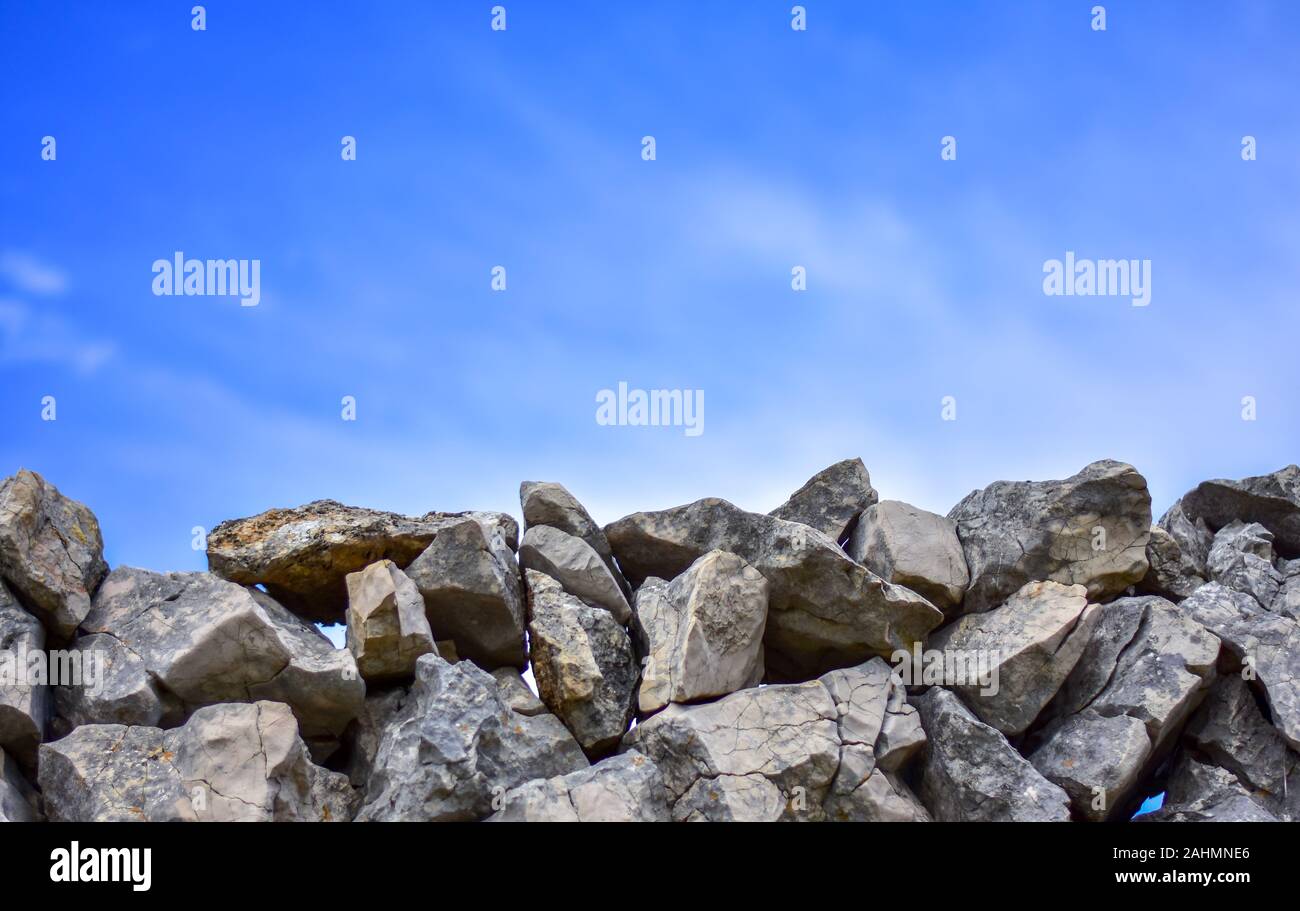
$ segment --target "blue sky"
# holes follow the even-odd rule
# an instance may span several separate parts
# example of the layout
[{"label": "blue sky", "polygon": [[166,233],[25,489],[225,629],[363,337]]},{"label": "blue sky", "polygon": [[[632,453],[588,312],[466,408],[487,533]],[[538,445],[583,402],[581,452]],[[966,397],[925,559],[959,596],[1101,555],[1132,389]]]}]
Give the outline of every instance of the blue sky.
[{"label": "blue sky", "polygon": [[[166,569],[203,568],[190,528],[323,497],[406,512],[484,508],[517,512],[521,479],[562,480],[603,520],[714,495],[766,511],[827,463],[860,454],[882,495],[944,513],[968,491],[999,479],[1064,477],[1097,457],[1130,460],[1149,478],[1158,512],[1199,479],[1269,472],[1300,456],[1296,290],[1300,285],[1300,130],[1297,126],[1299,4],[1109,1],[1105,33],[1089,28],[1091,2],[807,2],[808,31],[790,30],[790,2],[547,3],[507,0],[507,31],[489,29],[491,3],[208,3],[207,31],[190,30],[190,2],[0,4],[0,469],[34,468],[99,514],[110,561]],[[154,297],[151,264],[180,250],[193,257],[260,259],[262,303],[243,309],[230,297]],[[1113,297],[1045,297],[1042,264],[1069,249],[1081,257],[1152,260],[1151,306]],[[618,385],[705,390],[705,431],[596,425],[595,394]],[[790,290],[791,266],[808,268],[808,291]],[[340,160],[341,136],[357,137],[357,161]],[[507,267],[508,291],[490,290],[492,266]],[[1258,420],[1240,420],[1242,395],[1257,397]],[[1241,137],[1257,137],[1258,161],[1241,160]],[[340,420],[342,396],[357,397],[357,421]],[[940,160],[944,135],[957,137],[957,161]],[[57,421],[40,420],[44,395],[57,397]],[[657,138],[657,160],[641,160],[641,136]],[[942,397],[956,397],[958,420],[940,420]],[[43,136],[57,138],[57,160],[40,159]]]}]

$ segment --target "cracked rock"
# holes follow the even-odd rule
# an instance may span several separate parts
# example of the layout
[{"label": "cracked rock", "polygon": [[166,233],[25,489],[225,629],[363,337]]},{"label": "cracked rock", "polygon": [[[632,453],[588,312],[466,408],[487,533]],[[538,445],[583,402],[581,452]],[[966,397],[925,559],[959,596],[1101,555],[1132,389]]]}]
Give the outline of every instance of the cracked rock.
[{"label": "cracked rock", "polygon": [[562,720],[589,756],[602,755],[615,747],[630,723],[639,676],[632,642],[626,631],[608,611],[587,605],[563,590],[553,578],[532,570],[525,571],[530,620],[529,631],[532,654],[532,667],[541,700]]},{"label": "cracked rock", "polygon": [[143,659],[112,635],[96,633],[77,638],[71,648],[81,655],[83,667],[88,667],[92,661],[97,664],[99,679],[97,686],[54,686],[56,713],[61,732],[66,735],[72,728],[85,724],[113,724],[173,727],[183,721],[183,708],[175,697],[160,688]]},{"label": "cracked rock", "polygon": [[92,720],[100,722],[150,702],[144,692],[151,680],[190,709],[217,703],[268,700],[287,703],[297,716],[306,740],[337,737],[360,710],[366,691],[350,652],[336,648],[315,628],[289,612],[263,592],[231,583],[208,573],[156,573],[120,566],[102,584],[82,628],[85,633],[110,635],[140,660],[147,678],[139,677],[139,665],[128,661],[119,668],[119,679],[99,698],[107,716]]},{"label": "cracked rock", "polygon": [[1138,586],[1139,591],[1177,601],[1187,597],[1197,588],[1205,583],[1205,560],[1201,560],[1199,565],[1184,553],[1176,538],[1169,532],[1159,525],[1153,525],[1147,551],[1149,570]]},{"label": "cracked rock", "polygon": [[51,821],[348,821],[357,799],[345,776],[312,765],[291,710],[282,704],[262,701],[256,703],[211,705],[197,711],[183,727],[168,731],[146,726],[83,725],[64,738],[41,747],[39,783]]},{"label": "cracked rock", "polygon": [[90,608],[92,595],[109,569],[103,557],[103,542],[98,522],[87,506],[66,497],[34,471],[23,470],[0,482],[0,576],[8,583],[25,608],[44,624],[53,639],[60,641],[70,639]]},{"label": "cracked rock", "polygon": [[1045,778],[1013,748],[1002,733],[978,720],[952,692],[934,686],[916,701],[928,739],[921,761],[921,799],[936,820],[952,822],[971,821],[1011,821],[1064,822],[1070,820],[1070,800],[1065,791]]},{"label": "cracked rock", "polygon": [[41,821],[40,804],[38,796],[26,779],[16,760],[0,748],[0,823]]},{"label": "cracked rock", "polygon": [[969,582],[969,575],[955,524],[948,518],[924,511],[905,503],[886,500],[865,509],[845,549],[848,555],[885,580],[917,592],[950,616],[960,605]]},{"label": "cracked rock", "polygon": [[805,525],[741,510],[722,499],[704,499],[688,505],[658,512],[632,514],[605,528],[612,547],[628,579],[638,585],[650,576],[672,580],[708,551],[723,550],[740,556],[768,580],[769,606],[765,637],[766,665],[770,680],[804,680],[833,668],[856,664],[876,655],[888,656],[898,649],[909,649],[942,621],[942,613],[918,594],[890,584],[847,557],[832,539]]},{"label": "cracked rock", "polygon": [[1280,821],[1261,798],[1252,792],[1231,772],[1208,763],[1204,763],[1185,753],[1179,756],[1169,777],[1164,805],[1159,810],[1137,818],[1145,822],[1275,822]]},{"label": "cracked rock", "polygon": [[837,542],[845,541],[862,512],[878,501],[878,494],[871,485],[869,474],[860,457],[838,462],[815,475],[785,502],[769,514],[775,518],[802,523],[816,529]]},{"label": "cracked rock", "polygon": [[36,682],[28,675],[31,657],[44,655],[46,633],[40,622],[22,608],[2,581],[0,581],[0,746],[29,766],[34,763],[38,745],[43,740],[50,712],[50,687]]},{"label": "cracked rock", "polygon": [[1217,531],[1207,561],[1207,570],[1210,579],[1238,591],[1251,595],[1261,606],[1268,607],[1272,605],[1284,580],[1282,574],[1274,567],[1273,534],[1257,523],[1248,524],[1236,520]]},{"label": "cracked rock", "polygon": [[1300,467],[1290,465],[1270,474],[1238,480],[1212,480],[1203,482],[1184,496],[1180,502],[1183,513],[1191,520],[1202,519],[1211,531],[1216,531],[1237,520],[1247,523],[1258,523],[1274,534],[1278,549],[1286,556],[1300,556]]},{"label": "cracked rock", "polygon": [[602,528],[596,524],[582,504],[562,485],[552,482],[526,482],[520,485],[520,500],[526,530],[540,526],[551,527],[581,539],[594,550],[626,595],[630,590],[613,558],[609,542]]},{"label": "cracked rock", "polygon": [[494,678],[470,662],[450,664],[432,652],[417,660],[415,684],[383,728],[358,820],[454,821],[483,819],[493,811],[493,799],[530,780],[554,778],[589,766],[581,748],[555,715],[522,716],[508,707]]},{"label": "cracked rock", "polygon": [[662,778],[653,762],[634,750],[607,758],[589,768],[546,780],[532,780],[505,793],[500,810],[487,819],[491,822],[666,822],[670,819]]},{"label": "cracked rock", "polygon": [[569,593],[591,606],[606,610],[621,624],[625,625],[631,621],[632,609],[618,581],[596,551],[584,540],[553,527],[540,525],[527,528],[519,552],[519,562],[523,569],[541,572],[556,580]]},{"label": "cracked rock", "polygon": [[764,672],[762,643],[768,612],[768,583],[761,574],[737,555],[714,550],[695,561],[689,569],[670,583],[649,578],[636,593],[636,614],[648,646],[638,697],[638,712],[649,715],[670,702],[687,703],[721,696],[760,683]]},{"label": "cracked rock", "polygon": [[1081,585],[1066,586],[1053,582],[1033,582],[1025,585],[1001,606],[984,613],[966,615],[932,635],[927,648],[954,655],[971,656],[983,661],[994,676],[961,684],[952,680],[950,685],[983,722],[1008,735],[1017,735],[1027,730],[1069,676],[1089,640],[1098,611],[1088,605],[1086,589]]},{"label": "cracked rock", "polygon": [[1101,822],[1124,808],[1136,789],[1152,747],[1145,724],[1138,719],[1127,715],[1103,716],[1090,709],[1082,713],[1069,716],[1051,728],[1045,742],[1029,756],[1030,762],[1046,779],[1060,786],[1070,797],[1077,813],[1084,819]]},{"label": "cracked rock", "polygon": [[347,614],[347,644],[355,659],[358,671],[366,681],[387,681],[408,679],[413,676],[417,657],[435,650],[434,640],[425,614],[424,600],[415,584],[391,560],[382,560],[357,573],[349,574],[346,579],[349,598]]},{"label": "cracked rock", "polygon": [[968,495],[948,515],[957,525],[971,580],[963,605],[964,612],[982,612],[997,606],[1030,580],[1085,585],[1090,601],[1104,600],[1141,581],[1148,571],[1146,551],[1150,536],[1151,502],[1145,479],[1132,466],[1106,459],[1091,464],[1072,477],[1061,481],[1027,482],[1000,481]]}]

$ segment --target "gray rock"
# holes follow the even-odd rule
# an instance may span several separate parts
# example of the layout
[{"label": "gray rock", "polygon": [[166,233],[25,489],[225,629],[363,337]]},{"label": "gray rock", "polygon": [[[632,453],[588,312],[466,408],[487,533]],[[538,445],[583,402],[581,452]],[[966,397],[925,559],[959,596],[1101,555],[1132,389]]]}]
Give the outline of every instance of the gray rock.
[{"label": "gray rock", "polygon": [[1045,741],[1029,757],[1031,763],[1045,778],[1065,789],[1080,817],[1092,821],[1103,821],[1123,811],[1138,785],[1152,748],[1145,724],[1141,720],[1127,715],[1104,716],[1090,710],[1069,716],[1050,728]]},{"label": "gray rock", "polygon": [[415,584],[391,560],[383,560],[346,577],[349,599],[347,614],[347,644],[355,659],[359,673],[367,681],[405,680],[413,676],[417,657],[435,650],[434,640],[425,613],[424,600]]},{"label": "gray rock", "polygon": [[634,750],[611,757],[588,768],[546,780],[533,780],[507,792],[502,799],[501,809],[488,818],[488,822],[667,822],[670,818],[662,779],[654,763]]},{"label": "gray rock", "polygon": [[1265,806],[1265,802],[1248,790],[1232,773],[1213,765],[1201,762],[1184,753],[1179,756],[1169,777],[1165,801],[1161,809],[1137,818],[1143,821],[1158,822],[1276,822],[1280,819]]},{"label": "gray rock", "polygon": [[871,485],[869,474],[860,457],[838,462],[815,475],[785,502],[770,513],[774,517],[788,521],[799,522],[814,528],[838,542],[845,541],[862,512],[878,500],[878,494]]},{"label": "gray rock", "polygon": [[93,662],[97,665],[99,680],[96,686],[58,686],[54,688],[56,714],[66,735],[75,727],[86,724],[112,724],[172,727],[183,721],[183,708],[158,685],[143,658],[112,635],[96,633],[77,638],[72,648],[81,656],[83,668]]},{"label": "gray rock", "polygon": [[1092,463],[1070,479],[1041,482],[998,482],[968,495],[948,515],[956,523],[971,579],[962,610],[981,613],[998,605],[1029,581],[1047,581],[1086,586],[1090,600],[1104,600],[1141,581],[1148,571],[1146,548],[1150,538],[1151,506],[1146,480],[1130,465],[1108,460]]},{"label": "gray rock", "polygon": [[1296,621],[1300,621],[1300,559],[1296,560],[1282,561],[1280,568],[1283,578],[1282,584],[1270,608],[1274,612]]},{"label": "gray rock", "polygon": [[527,659],[524,631],[525,620],[518,566],[502,535],[490,532],[484,524],[468,517],[445,523],[428,546],[405,570],[424,598],[427,619],[436,639],[454,641],[457,654],[490,671],[502,666],[523,667]]},{"label": "gray rock", "polygon": [[348,821],[357,801],[345,777],[312,764],[288,706],[265,701],[248,704],[221,704],[199,709],[183,727],[168,731],[146,726],[84,725],[63,739],[41,747],[39,783],[51,821]]},{"label": "gray rock", "polygon": [[103,557],[103,543],[98,521],[86,506],[64,496],[38,474],[24,469],[0,483],[0,576],[10,585],[25,607],[43,623],[54,640],[61,642],[70,639],[90,608],[91,598],[108,569]]},{"label": "gray rock", "polygon": [[1190,570],[1197,576],[1204,578],[1207,574],[1206,562],[1213,540],[1213,533],[1202,518],[1194,518],[1187,516],[1180,499],[1161,518],[1157,524],[1169,534],[1177,543],[1181,557],[1188,561]]},{"label": "gray rock", "polygon": [[845,548],[848,555],[885,580],[911,589],[924,597],[947,614],[952,614],[959,607],[969,582],[969,574],[954,522],[946,518],[897,501],[887,501],[874,504],[865,510]]},{"label": "gray rock", "polygon": [[1225,649],[1265,691],[1273,722],[1292,749],[1300,749],[1300,624],[1290,618],[1264,610],[1252,597],[1215,583],[1208,583],[1179,605],[1181,610],[1222,640]]},{"label": "gray rock", "polygon": [[[0,747],[15,755],[28,767],[35,762],[37,746],[44,738],[51,702],[50,688],[30,675],[33,657],[38,662],[44,659],[46,634],[40,622],[22,608],[2,581],[0,581]],[[48,669],[44,679],[48,679]]]},{"label": "gray rock", "polygon": [[631,607],[619,583],[596,551],[582,539],[550,526],[532,526],[527,529],[519,550],[519,563],[524,570],[533,570],[546,574],[559,582],[566,591],[592,606],[607,610],[620,624],[627,625],[632,617]]},{"label": "gray rock", "polygon": [[[288,703],[299,720],[305,739],[336,738],[359,712],[366,691],[350,652],[336,648],[316,629],[282,607],[263,592],[231,583],[207,573],[156,573],[120,566],[103,582],[82,628],[86,633],[111,635],[139,658],[152,682],[191,709],[217,703],[265,700]],[[110,710],[100,722],[114,717],[120,699],[134,706],[149,705],[135,663],[128,661],[121,671],[123,680],[101,696],[100,706]]]},{"label": "gray rock", "polygon": [[409,696],[409,687],[398,686],[368,692],[362,709],[346,731],[345,738],[347,749],[341,768],[345,770],[352,785],[363,792],[371,776],[381,740],[393,720],[402,710]]},{"label": "gray rock", "polygon": [[772,680],[804,680],[832,668],[855,664],[877,654],[886,656],[922,640],[943,619],[940,611],[919,595],[883,580],[847,557],[830,538],[806,525],[743,511],[721,499],[707,499],[666,511],[630,515],[605,528],[615,554],[628,579],[638,585],[648,577],[674,579],[701,556],[716,549],[734,553],[756,568],[769,582],[769,609],[765,638],[767,673]]},{"label": "gray rock", "polygon": [[541,700],[565,724],[589,756],[603,755],[616,746],[630,723],[639,675],[631,638],[608,611],[585,604],[563,590],[553,578],[535,571],[526,570],[532,667]]},{"label": "gray rock", "polygon": [[492,675],[499,685],[503,699],[515,712],[527,716],[535,716],[548,712],[547,707],[529,687],[524,679],[515,669],[506,667],[493,670]]},{"label": "gray rock", "polygon": [[520,485],[520,499],[526,529],[541,526],[552,527],[583,540],[596,552],[626,594],[630,590],[613,560],[610,545],[602,528],[596,524],[587,511],[575,497],[563,486],[553,482],[526,482]]},{"label": "gray rock", "polygon": [[893,699],[896,707],[904,697],[887,664],[877,658],[857,667],[832,672],[815,681],[741,690],[714,702],[688,706],[672,704],[625,735],[624,748],[637,750],[655,761],[662,774],[673,818],[694,820],[857,819],[925,818],[925,812],[900,780],[878,763],[879,737]]},{"label": "gray rock", "polygon": [[408,820],[412,821],[477,820],[491,814],[493,799],[530,780],[560,776],[589,766],[580,747],[557,717],[547,714],[531,717],[516,714],[505,702],[493,677],[470,662],[450,664],[435,654],[426,654],[417,661],[415,683],[385,727],[377,749],[362,808],[357,817],[359,821]]},{"label": "gray rock", "polygon": [[1275,535],[1277,548],[1287,556],[1300,556],[1300,467],[1290,465],[1270,474],[1238,480],[1213,480],[1203,482],[1181,499],[1182,510],[1190,520],[1203,519],[1211,530],[1218,530],[1235,520],[1260,523]]},{"label": "gray rock", "polygon": [[721,696],[761,682],[764,671],[762,642],[768,611],[768,584],[762,575],[740,557],[723,551],[712,551],[695,561],[689,569],[670,583],[648,579],[636,594],[636,615],[648,645],[638,697],[638,712],[649,715],[670,702],[686,703]]},{"label": "gray rock", "polygon": [[1271,606],[1284,580],[1282,574],[1274,568],[1273,534],[1257,523],[1247,524],[1235,519],[1216,533],[1207,561],[1207,571],[1211,580],[1250,595],[1263,607]]},{"label": "gray rock", "polygon": [[1011,821],[1064,822],[1070,819],[1068,794],[1045,778],[1013,748],[1002,733],[978,720],[952,692],[934,686],[915,702],[929,739],[921,760],[921,799],[934,818],[941,821]]},{"label": "gray rock", "polygon": [[1053,582],[1029,582],[1001,606],[981,614],[968,614],[930,636],[929,649],[957,655],[977,655],[995,675],[985,682],[948,683],[983,722],[1008,735],[1017,735],[1027,730],[1071,673],[1089,641],[1097,616],[1097,608],[1089,608],[1086,589],[1081,585],[1066,586]]},{"label": "gray rock", "polygon": [[1207,582],[1202,574],[1205,570],[1203,558],[1199,565],[1182,551],[1177,539],[1160,525],[1153,525],[1147,551],[1149,570],[1137,587],[1139,591],[1177,601],[1187,597],[1197,588]]},{"label": "gray rock", "polygon": [[39,811],[40,801],[35,791],[27,781],[16,760],[0,748],[0,823],[9,822],[28,822],[41,821],[43,817]]}]

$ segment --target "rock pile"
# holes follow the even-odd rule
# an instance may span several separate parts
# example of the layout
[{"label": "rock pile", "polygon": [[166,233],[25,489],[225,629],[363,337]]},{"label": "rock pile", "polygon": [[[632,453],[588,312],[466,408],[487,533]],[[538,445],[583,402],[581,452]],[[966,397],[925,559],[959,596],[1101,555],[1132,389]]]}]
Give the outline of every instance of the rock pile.
[{"label": "rock pile", "polygon": [[[1300,802],[1300,467],[1253,478],[1202,482],[1153,524],[1147,482],[1132,466],[1103,460],[1062,481],[998,482],[968,495],[945,517],[878,496],[861,459],[823,470],[768,515],[715,499],[626,517],[602,528],[561,484],[526,481],[519,490],[523,521],[488,511],[407,517],[324,501],[223,523],[209,536],[209,573],[162,573],[106,564],[94,514],[28,470],[0,483],[0,821],[63,820],[419,821],[970,820],[1095,821],[1130,819],[1146,798],[1165,791],[1165,806],[1139,820],[1297,820]],[[334,648],[316,623],[345,622],[347,648]]]}]

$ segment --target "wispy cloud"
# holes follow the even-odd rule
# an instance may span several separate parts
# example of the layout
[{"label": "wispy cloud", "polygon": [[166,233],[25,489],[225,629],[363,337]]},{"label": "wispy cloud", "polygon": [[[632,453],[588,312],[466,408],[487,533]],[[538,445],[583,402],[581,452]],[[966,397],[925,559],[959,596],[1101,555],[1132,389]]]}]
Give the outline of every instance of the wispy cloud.
[{"label": "wispy cloud", "polygon": [[19,292],[43,296],[55,296],[63,293],[68,285],[67,276],[60,270],[19,251],[5,250],[0,253],[0,275]]},{"label": "wispy cloud", "polygon": [[84,375],[92,374],[112,359],[116,353],[116,345],[110,341],[87,337],[63,317],[44,311],[38,311],[16,299],[0,298],[0,366],[41,363],[62,365]]}]

